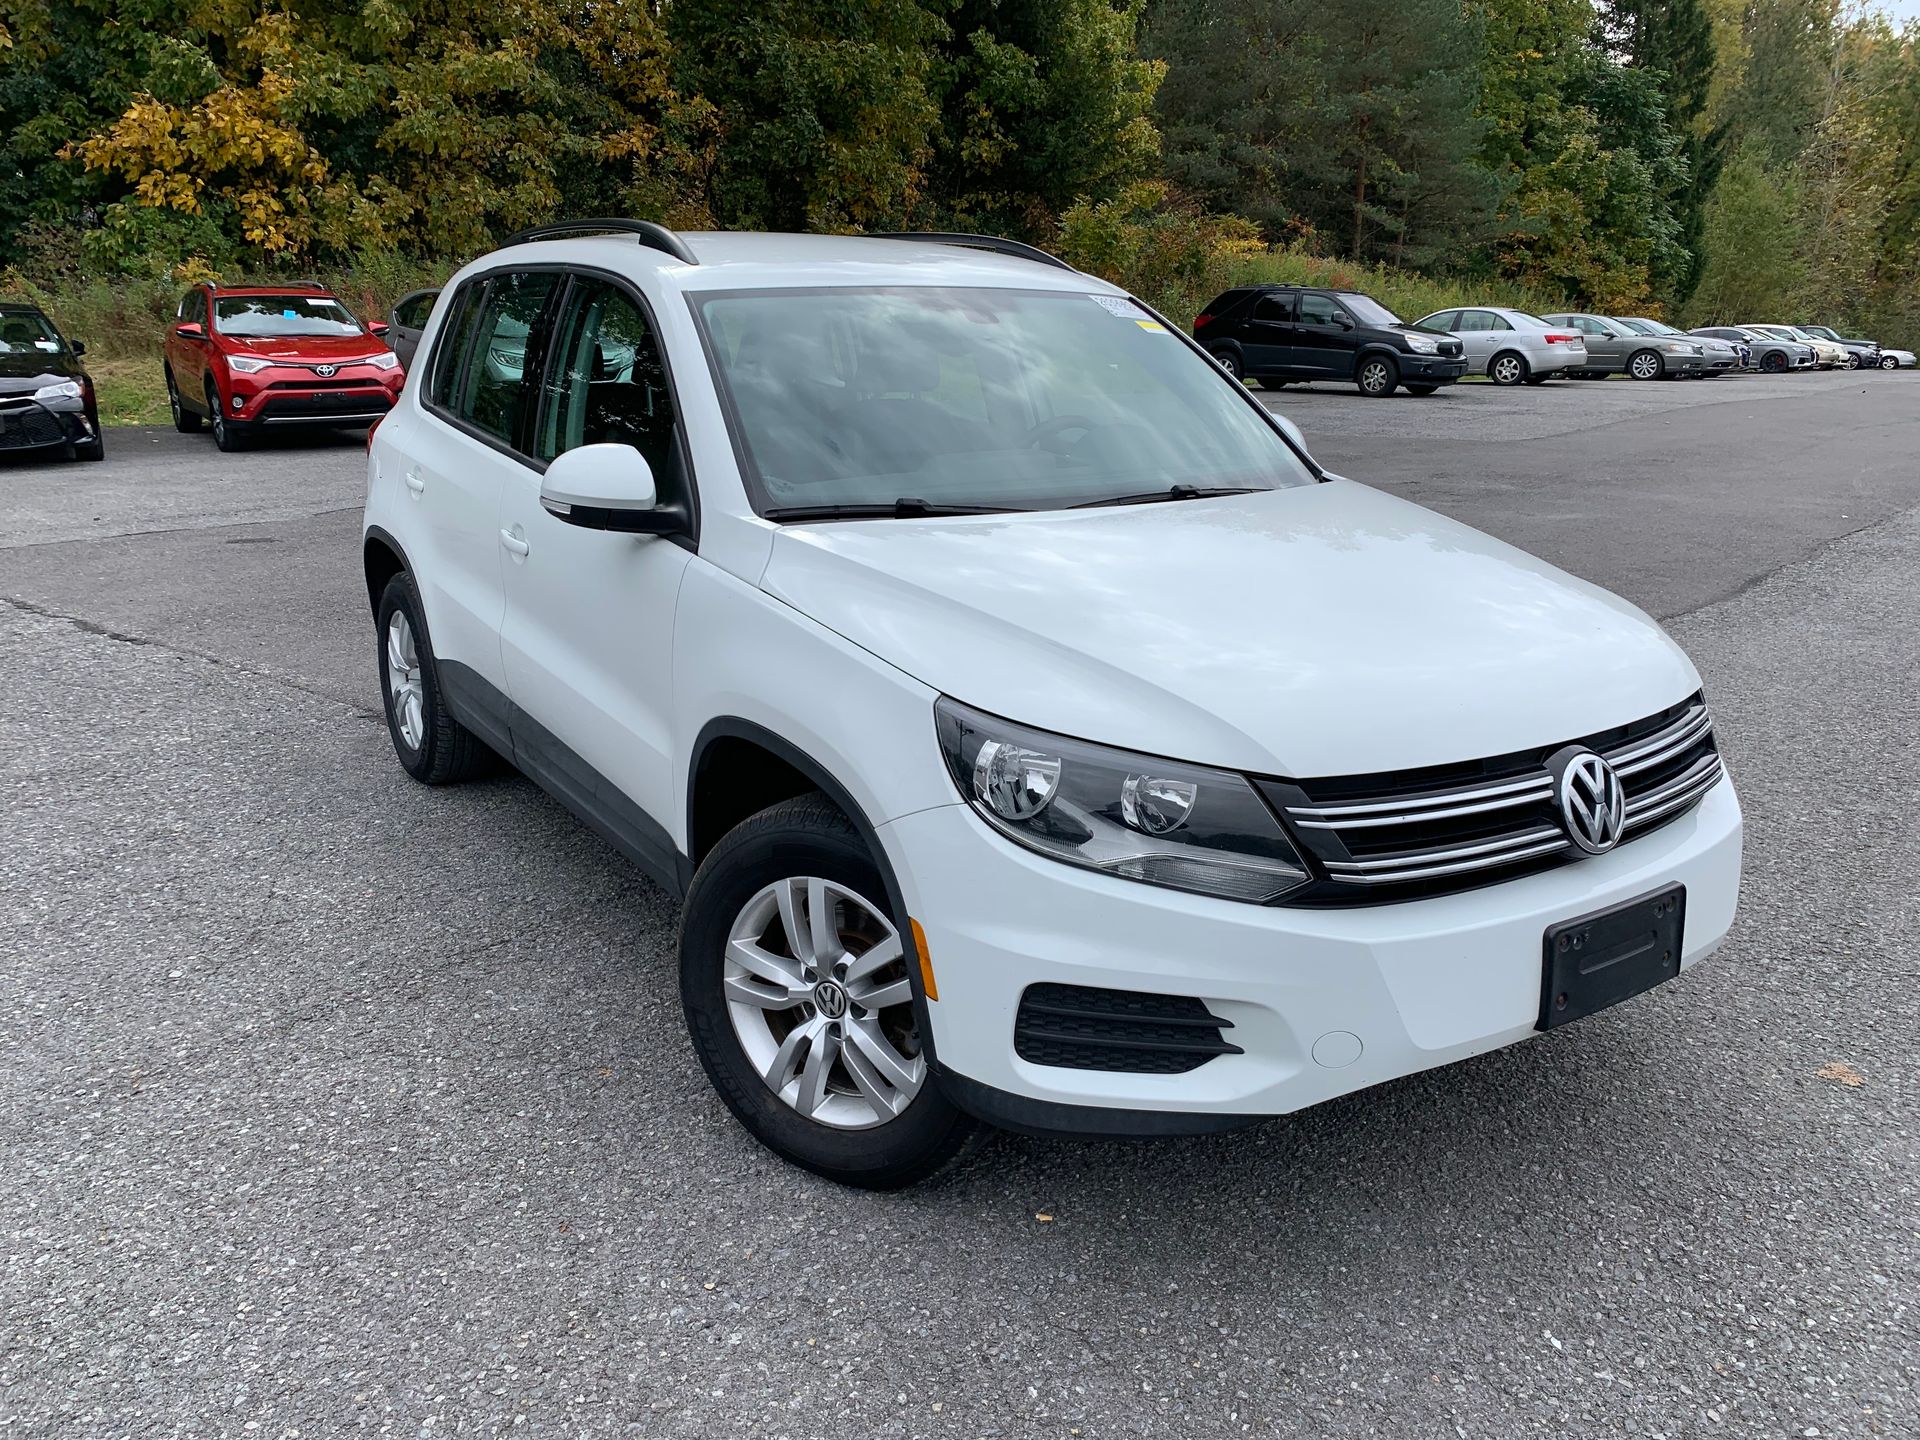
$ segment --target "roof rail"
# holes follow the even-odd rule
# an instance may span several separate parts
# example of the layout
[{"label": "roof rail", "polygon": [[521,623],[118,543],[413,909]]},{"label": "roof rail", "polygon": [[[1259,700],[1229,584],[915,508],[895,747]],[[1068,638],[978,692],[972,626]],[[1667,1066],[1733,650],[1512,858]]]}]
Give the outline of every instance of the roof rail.
[{"label": "roof rail", "polygon": [[983,250],[1026,260],[1077,273],[1074,267],[1063,260],[1035,246],[1007,238],[956,232],[877,232],[868,237],[950,245]]},{"label": "roof rail", "polygon": [[632,235],[643,246],[663,252],[686,264],[699,264],[697,257],[673,231],[654,222],[614,217],[599,217],[551,223],[533,227],[509,236],[501,243],[505,246],[564,238],[571,236],[614,233]]}]

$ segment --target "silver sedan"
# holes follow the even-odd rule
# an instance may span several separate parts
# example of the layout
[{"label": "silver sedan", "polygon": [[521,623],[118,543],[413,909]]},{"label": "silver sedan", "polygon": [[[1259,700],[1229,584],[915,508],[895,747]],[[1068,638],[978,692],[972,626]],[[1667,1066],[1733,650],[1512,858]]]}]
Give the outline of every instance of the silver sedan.
[{"label": "silver sedan", "polygon": [[1452,334],[1462,342],[1469,374],[1486,374],[1496,385],[1538,384],[1566,371],[1582,369],[1589,363],[1583,337],[1571,328],[1555,326],[1525,311],[1495,307],[1481,307],[1438,312],[1416,322],[1416,327]]}]

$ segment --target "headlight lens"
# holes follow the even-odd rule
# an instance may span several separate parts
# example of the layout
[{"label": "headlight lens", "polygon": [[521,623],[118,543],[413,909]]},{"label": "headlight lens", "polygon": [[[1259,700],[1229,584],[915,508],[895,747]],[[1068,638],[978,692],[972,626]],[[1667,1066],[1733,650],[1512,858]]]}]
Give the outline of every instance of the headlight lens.
[{"label": "headlight lens", "polygon": [[227,362],[230,368],[238,373],[251,374],[270,368],[275,362],[263,358],[236,355],[227,357]]},{"label": "headlight lens", "polygon": [[367,358],[366,363],[381,371],[389,371],[399,368],[400,364],[399,358],[395,352],[388,350]]},{"label": "headlight lens", "polygon": [[1404,338],[1410,350],[1416,353],[1427,354],[1438,354],[1439,344],[1437,339],[1419,335],[1405,335]]},{"label": "headlight lens", "polygon": [[82,385],[76,381],[65,381],[41,387],[34,392],[33,399],[37,401],[60,399],[80,399],[83,394]]},{"label": "headlight lens", "polygon": [[1252,903],[1269,903],[1310,880],[1307,870],[1271,811],[1244,776],[1109,748],[1014,725],[944,698],[936,703],[937,736],[950,774],[968,804],[1001,834],[1030,849],[1060,861],[1149,884]]}]

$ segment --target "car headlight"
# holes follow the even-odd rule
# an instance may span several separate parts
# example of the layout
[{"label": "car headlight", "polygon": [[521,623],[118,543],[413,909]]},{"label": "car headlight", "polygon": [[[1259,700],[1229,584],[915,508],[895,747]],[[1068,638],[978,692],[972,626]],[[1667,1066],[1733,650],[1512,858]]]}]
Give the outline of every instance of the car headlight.
[{"label": "car headlight", "polygon": [[269,368],[275,363],[271,360],[254,357],[234,355],[226,358],[230,368],[238,373],[249,374],[256,373]]},{"label": "car headlight", "polygon": [[1438,354],[1439,342],[1435,339],[1418,335],[1407,335],[1403,337],[1411,351],[1422,354]]},{"label": "car headlight", "polygon": [[400,368],[400,360],[395,352],[389,350],[366,358],[365,363],[385,372]]},{"label": "car headlight", "polygon": [[935,706],[938,741],[954,782],[969,805],[1000,833],[1024,847],[1063,862],[1144,883],[1251,903],[1267,903],[1308,882],[1310,875],[1276,818],[1248,781],[1238,774],[1105,747],[1011,724],[942,697]]},{"label": "car headlight", "polygon": [[489,355],[494,364],[506,371],[520,371],[524,365],[524,352],[516,352],[490,346]]},{"label": "car headlight", "polygon": [[78,381],[64,381],[38,388],[32,396],[35,401],[62,399],[80,399],[83,394],[83,387]]}]

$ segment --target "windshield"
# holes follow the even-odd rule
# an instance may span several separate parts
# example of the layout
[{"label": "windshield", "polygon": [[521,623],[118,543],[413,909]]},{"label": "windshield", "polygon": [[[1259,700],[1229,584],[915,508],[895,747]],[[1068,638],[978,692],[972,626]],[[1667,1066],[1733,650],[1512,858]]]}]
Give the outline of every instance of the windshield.
[{"label": "windshield", "polygon": [[0,354],[9,355],[37,354],[41,355],[58,354],[62,348],[61,340],[43,315],[30,311],[11,311],[0,315]]},{"label": "windshield", "polygon": [[1836,331],[1828,327],[1818,326],[1801,327],[1807,334],[1833,341],[1839,341],[1841,338]]},{"label": "windshield", "polygon": [[271,338],[309,336],[352,336],[364,333],[350,312],[335,299],[308,295],[254,295],[216,297],[215,315],[219,331],[236,338]]},{"label": "windshield", "polygon": [[1360,323],[1375,326],[1397,326],[1403,323],[1398,316],[1366,295],[1349,292],[1341,292],[1339,297]]},{"label": "windshield", "polygon": [[1644,336],[1651,336],[1661,333],[1652,322],[1638,319],[1614,317],[1615,324],[1632,333]]},{"label": "windshield", "polygon": [[1158,497],[1174,489],[1266,489],[1310,483],[1313,475],[1237,384],[1131,301],[1117,296],[990,289],[890,287],[737,292],[696,297],[694,305],[733,411],[735,439],[759,488],[755,507],[886,506],[906,499],[933,507],[1044,509],[1130,497]]}]

